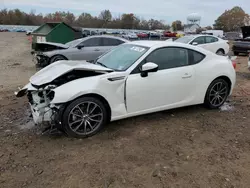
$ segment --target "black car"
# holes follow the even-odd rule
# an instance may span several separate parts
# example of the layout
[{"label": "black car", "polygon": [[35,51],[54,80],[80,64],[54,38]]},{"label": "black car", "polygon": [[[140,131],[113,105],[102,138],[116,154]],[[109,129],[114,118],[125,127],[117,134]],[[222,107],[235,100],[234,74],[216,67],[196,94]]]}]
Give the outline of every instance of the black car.
[{"label": "black car", "polygon": [[236,39],[233,44],[232,49],[232,50],[234,53],[234,55],[239,55],[240,53],[249,54],[250,50],[250,26],[245,26],[241,28],[242,30],[243,39]]}]

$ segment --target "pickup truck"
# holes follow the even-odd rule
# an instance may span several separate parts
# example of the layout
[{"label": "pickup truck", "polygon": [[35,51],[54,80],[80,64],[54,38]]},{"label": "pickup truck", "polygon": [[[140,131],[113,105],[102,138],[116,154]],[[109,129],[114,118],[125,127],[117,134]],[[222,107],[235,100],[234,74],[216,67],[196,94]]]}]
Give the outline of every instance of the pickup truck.
[{"label": "pickup truck", "polygon": [[234,53],[234,55],[239,55],[239,53],[249,54],[250,50],[250,26],[243,26],[245,27],[241,27],[243,38],[244,39],[238,39],[233,42],[232,50]]}]

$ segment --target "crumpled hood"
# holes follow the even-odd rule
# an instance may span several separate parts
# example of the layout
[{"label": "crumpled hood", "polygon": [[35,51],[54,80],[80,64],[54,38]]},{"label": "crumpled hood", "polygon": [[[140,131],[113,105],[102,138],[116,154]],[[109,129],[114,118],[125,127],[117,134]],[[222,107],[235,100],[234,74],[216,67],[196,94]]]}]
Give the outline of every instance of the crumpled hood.
[{"label": "crumpled hood", "polygon": [[34,85],[40,86],[41,85],[46,84],[54,80],[60,76],[69,72],[73,70],[81,70],[98,71],[109,72],[114,70],[107,68],[106,68],[99,65],[93,64],[86,61],[73,61],[61,60],[63,61],[58,61],[42,69],[35,74],[30,78],[30,82]]},{"label": "crumpled hood", "polygon": [[68,47],[69,49],[69,46],[64,44],[59,43],[47,42],[40,42],[37,44],[46,44],[44,45],[48,44],[47,45],[55,46],[67,49]]}]

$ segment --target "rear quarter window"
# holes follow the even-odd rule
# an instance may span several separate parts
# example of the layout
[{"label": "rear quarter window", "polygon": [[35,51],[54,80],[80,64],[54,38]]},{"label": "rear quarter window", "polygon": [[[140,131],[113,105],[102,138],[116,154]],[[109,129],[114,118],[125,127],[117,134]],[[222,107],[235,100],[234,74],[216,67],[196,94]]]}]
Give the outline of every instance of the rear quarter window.
[{"label": "rear quarter window", "polygon": [[189,64],[192,65],[199,63],[206,57],[205,55],[199,52],[193,50],[189,50],[188,54],[189,52]]}]

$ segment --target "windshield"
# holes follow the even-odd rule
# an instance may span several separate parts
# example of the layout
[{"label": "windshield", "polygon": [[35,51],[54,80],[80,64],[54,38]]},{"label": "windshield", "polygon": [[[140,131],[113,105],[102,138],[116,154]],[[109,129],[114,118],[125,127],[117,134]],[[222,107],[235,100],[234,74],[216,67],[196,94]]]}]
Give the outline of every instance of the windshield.
[{"label": "windshield", "polygon": [[81,39],[77,39],[72,41],[71,41],[65,44],[66,45],[70,47],[74,47],[83,40]]},{"label": "windshield", "polygon": [[193,38],[194,40],[194,36],[185,36],[180,38],[176,40],[174,41],[176,42],[185,43],[189,43]]},{"label": "windshield", "polygon": [[124,44],[115,48],[109,52],[102,56],[98,59],[97,60],[96,64],[99,64],[108,68],[110,68],[117,71],[123,71],[127,69],[139,59],[142,55],[146,53],[149,48],[132,44]]}]

